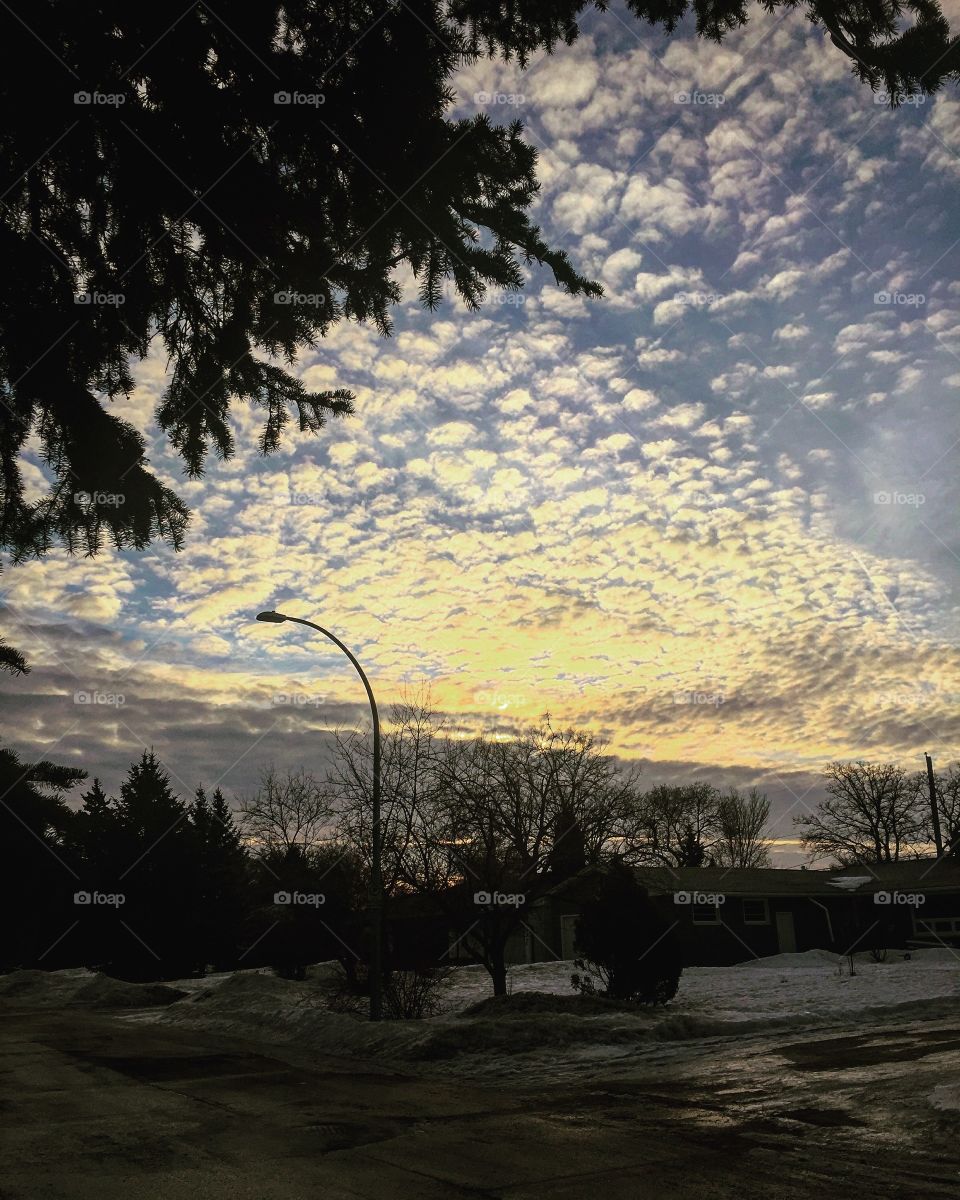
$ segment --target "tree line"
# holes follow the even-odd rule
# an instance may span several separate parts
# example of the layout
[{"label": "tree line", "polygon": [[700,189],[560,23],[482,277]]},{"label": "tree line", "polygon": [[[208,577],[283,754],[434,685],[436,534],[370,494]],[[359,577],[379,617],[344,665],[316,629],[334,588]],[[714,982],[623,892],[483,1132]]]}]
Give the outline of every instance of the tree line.
[{"label": "tree line", "polygon": [[[219,789],[178,798],[159,758],[148,750],[132,765],[116,797],[108,797],[96,778],[72,808],[65,796],[86,779],[85,772],[44,762],[25,765],[12,750],[0,750],[5,908],[17,918],[6,922],[0,967],[94,965],[126,978],[175,978],[205,970],[268,965],[295,976],[310,962],[339,959],[349,980],[362,990],[370,948],[368,899],[372,860],[372,756],[368,733],[337,732],[332,770],[321,779],[304,770],[265,769],[256,790],[231,804]],[[621,762],[590,732],[556,728],[548,719],[512,738],[458,736],[426,703],[395,704],[383,741],[381,780],[383,890],[386,904],[386,965],[407,969],[461,956],[484,963],[497,994],[505,992],[508,943],[525,927],[531,905],[557,884],[591,867],[635,866],[756,868],[769,865],[769,800],[758,790],[719,789],[705,781],[642,788],[639,769]],[[802,842],[812,857],[845,862],[882,862],[924,852],[929,812],[919,780],[888,764],[831,763],[824,800],[800,822]],[[947,845],[960,843],[960,765],[936,779]]]}]

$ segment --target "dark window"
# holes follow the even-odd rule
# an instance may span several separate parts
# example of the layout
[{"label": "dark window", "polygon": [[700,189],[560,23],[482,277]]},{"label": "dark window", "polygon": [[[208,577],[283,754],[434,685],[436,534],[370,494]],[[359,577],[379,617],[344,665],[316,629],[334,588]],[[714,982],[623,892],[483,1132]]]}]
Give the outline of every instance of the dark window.
[{"label": "dark window", "polygon": [[691,904],[692,914],[692,920],[694,924],[708,925],[717,924],[720,922],[719,906],[707,904]]},{"label": "dark window", "polygon": [[744,924],[770,924],[768,900],[762,899],[742,899],[742,911]]}]

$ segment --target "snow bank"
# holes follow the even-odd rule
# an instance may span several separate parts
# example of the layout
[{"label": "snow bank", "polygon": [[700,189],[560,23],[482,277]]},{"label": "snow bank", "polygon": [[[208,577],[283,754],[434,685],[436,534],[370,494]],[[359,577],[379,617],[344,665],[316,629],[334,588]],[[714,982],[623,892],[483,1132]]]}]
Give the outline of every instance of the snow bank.
[{"label": "snow bank", "polygon": [[739,967],[758,968],[776,970],[830,966],[836,969],[841,957],[835,953],[820,949],[812,949],[804,952],[785,953],[759,958],[751,958],[735,965]]},{"label": "snow bank", "polygon": [[33,1008],[59,1007],[69,1005],[92,1007],[118,1007],[129,1008],[150,1007],[172,1003],[188,994],[183,988],[157,983],[137,983],[123,981],[83,968],[58,971],[21,970],[0,976],[0,997],[18,1005]]},{"label": "snow bank", "polygon": [[185,990],[160,983],[140,983],[121,981],[98,973],[73,994],[69,1004],[91,1007],[134,1008],[159,1006],[174,1003],[188,994]]},{"label": "snow bank", "polygon": [[510,968],[507,997],[493,998],[489,975],[479,966],[455,968],[443,987],[441,1014],[426,1020],[370,1023],[361,1016],[330,1011],[328,985],[339,972],[336,963],[315,964],[301,981],[284,980],[265,968],[223,973],[165,984],[128,984],[85,970],[52,972],[22,971],[0,977],[0,1001],[40,1006],[80,1004],[129,1009],[123,1020],[161,1022],[262,1042],[294,1043],[315,1053],[454,1064],[470,1054],[471,1070],[515,1070],[538,1054],[569,1060],[610,1059],[709,1038],[744,1036],[803,1026],[865,1025],[885,1019],[927,1019],[947,1015],[960,996],[960,959],[948,951],[928,950],[880,963],[857,960],[852,976],[848,960],[820,951],[775,957],[724,968],[687,968],[681,977],[679,994],[667,1008],[632,1008],[576,995],[570,984],[573,962],[537,963]]},{"label": "snow bank", "polygon": [[51,972],[38,970],[18,970],[0,976],[0,998],[24,1007],[55,1007],[68,1003],[79,990],[96,978],[96,973],[83,968]]},{"label": "snow bank", "polygon": [[303,982],[283,979],[266,970],[240,971],[213,981],[211,987],[196,989],[182,999],[157,1012],[136,1017],[252,1039],[282,1043],[291,1041],[321,1053],[381,1056],[401,1056],[408,1047],[427,1037],[427,1022],[384,1022],[374,1025],[360,1017],[333,1012],[325,1006],[325,993],[316,980],[325,980],[332,972],[317,970]]},{"label": "snow bank", "polygon": [[848,961],[820,950],[724,968],[689,968],[683,973],[677,998],[667,1008],[633,1008],[575,994],[570,984],[573,962],[537,963],[510,968],[507,997],[493,998],[487,971],[475,966],[455,968],[444,986],[441,1015],[422,1021],[393,1021],[372,1025],[360,1017],[333,1012],[326,1007],[326,985],[337,972],[335,964],[316,964],[301,982],[280,979],[266,971],[245,971],[211,979],[180,1001],[134,1019],[160,1021],[275,1042],[292,1042],[320,1053],[381,1057],[451,1066],[468,1054],[472,1070],[512,1070],[537,1054],[569,1059],[614,1058],[651,1048],[711,1038],[752,1035],[811,1025],[835,1025],[843,1021],[933,1015],[960,994],[960,962],[925,951],[926,958],[897,959],[886,963],[858,962],[851,977]]}]

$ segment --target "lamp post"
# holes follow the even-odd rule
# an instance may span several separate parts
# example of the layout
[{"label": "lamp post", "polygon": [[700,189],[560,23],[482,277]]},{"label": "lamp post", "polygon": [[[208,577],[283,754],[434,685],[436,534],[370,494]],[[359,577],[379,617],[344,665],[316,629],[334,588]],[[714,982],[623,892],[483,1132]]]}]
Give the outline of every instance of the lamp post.
[{"label": "lamp post", "polygon": [[286,615],[273,611],[264,611],[256,616],[257,621],[272,623],[292,622],[303,625],[321,633],[339,647],[354,666],[363,684],[370,704],[373,734],[372,833],[372,858],[369,906],[372,928],[372,941],[370,971],[370,1021],[379,1021],[382,1014],[382,900],[380,782],[381,741],[379,715],[374,695],[368,679],[358,660],[346,645],[330,631],[311,621]]}]

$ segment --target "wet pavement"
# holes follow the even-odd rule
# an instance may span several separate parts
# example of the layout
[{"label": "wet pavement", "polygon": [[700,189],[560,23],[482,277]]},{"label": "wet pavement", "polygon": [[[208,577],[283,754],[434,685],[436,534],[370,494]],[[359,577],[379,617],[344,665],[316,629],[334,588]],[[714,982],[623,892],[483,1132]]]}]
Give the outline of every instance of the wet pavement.
[{"label": "wet pavement", "polygon": [[816,1029],[764,1037],[716,1038],[636,1052],[613,1063],[573,1064],[482,1082],[358,1060],[310,1055],[289,1047],[270,1048],[79,1009],[33,1012],[4,1005],[0,1013],[0,1196],[1,1200],[223,1197],[431,1200],[441,1197],[580,1200],[596,1194],[607,1200],[794,1200],[799,1197],[922,1200],[960,1196],[960,1114],[939,1112],[926,1099],[934,1087],[960,1078],[960,1021],[905,1022],[858,1032]]}]

